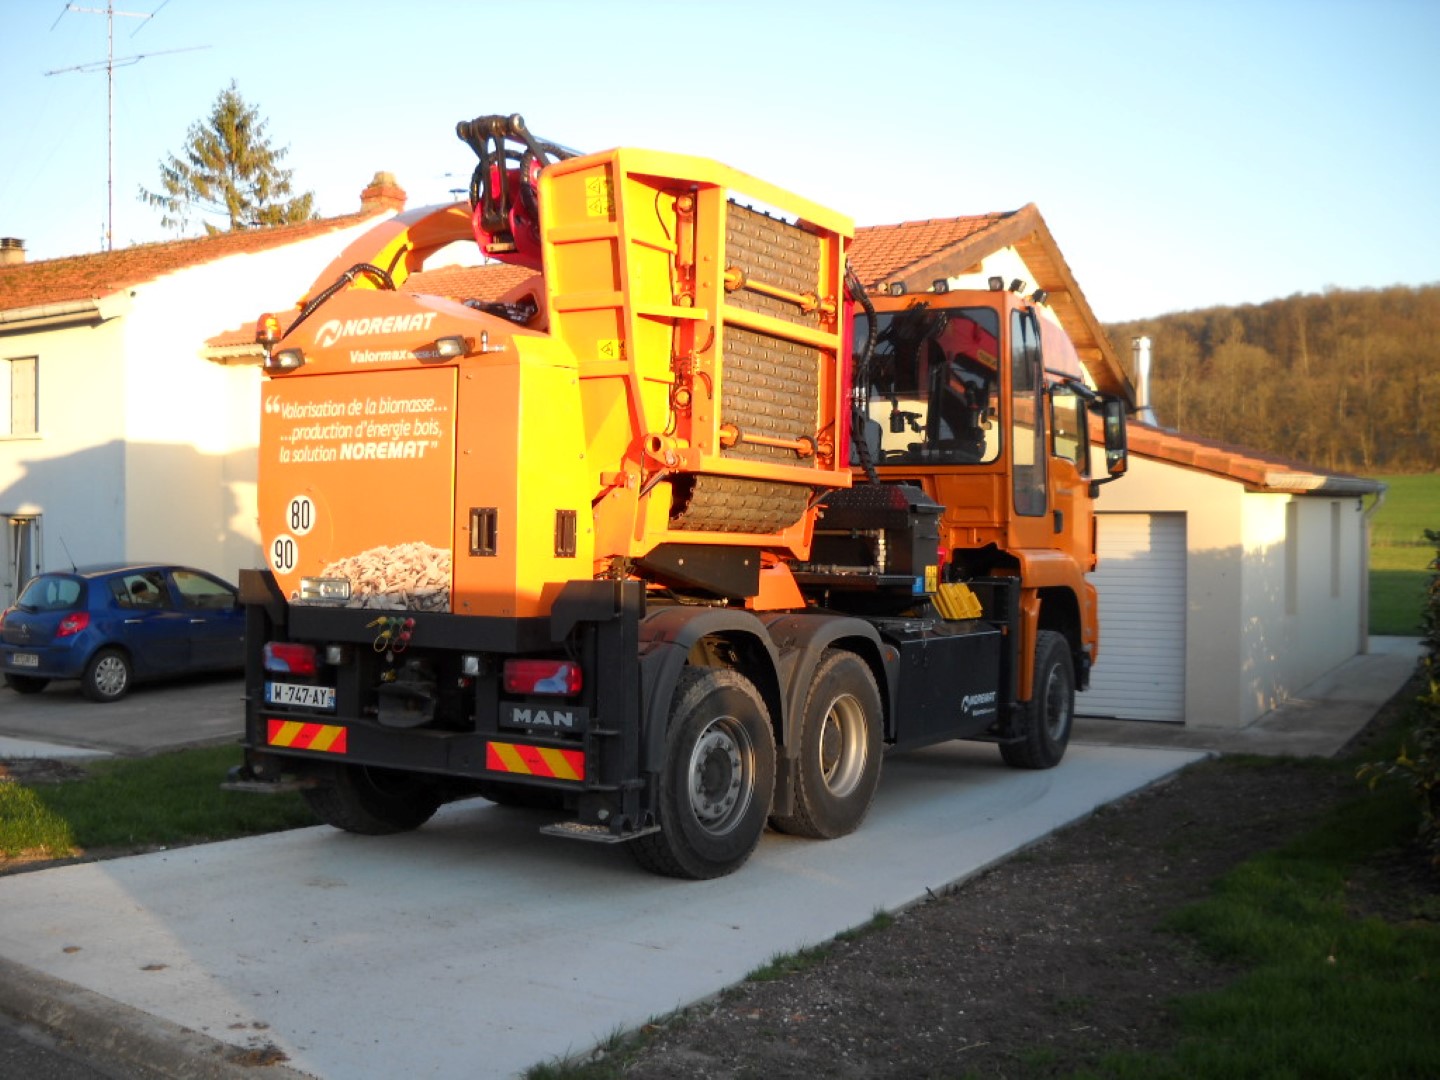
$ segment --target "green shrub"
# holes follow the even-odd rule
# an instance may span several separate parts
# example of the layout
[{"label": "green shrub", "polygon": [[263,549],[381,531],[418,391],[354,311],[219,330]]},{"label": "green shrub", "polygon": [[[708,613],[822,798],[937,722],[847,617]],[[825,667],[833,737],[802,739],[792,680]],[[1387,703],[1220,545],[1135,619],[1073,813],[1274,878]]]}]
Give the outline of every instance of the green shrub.
[{"label": "green shrub", "polygon": [[1437,555],[1429,564],[1431,572],[1422,619],[1425,634],[1426,656],[1422,662],[1427,689],[1415,699],[1409,721],[1410,730],[1397,756],[1392,760],[1370,762],[1361,766],[1356,774],[1373,788],[1382,780],[1395,780],[1408,786],[1413,792],[1419,815],[1419,836],[1436,866],[1440,868],[1440,531],[1426,529],[1426,541],[1437,549]]}]

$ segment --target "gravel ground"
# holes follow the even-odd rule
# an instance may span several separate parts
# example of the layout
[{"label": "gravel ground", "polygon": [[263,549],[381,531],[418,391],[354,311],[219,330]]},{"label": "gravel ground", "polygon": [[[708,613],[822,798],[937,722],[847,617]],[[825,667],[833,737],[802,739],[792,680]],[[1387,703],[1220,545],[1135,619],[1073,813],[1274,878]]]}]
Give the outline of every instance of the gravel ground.
[{"label": "gravel ground", "polygon": [[[1168,782],[1117,802],[964,884],[814,953],[781,978],[745,983],[648,1030],[644,1048],[624,1055],[620,1075],[638,1080],[817,1078],[1031,1077],[1069,1074],[1118,1049],[1164,1050],[1178,1031],[1167,1004],[1174,996],[1219,987],[1235,974],[1199,955],[1185,940],[1159,928],[1165,914],[1205,894],[1213,880],[1238,863],[1305,831],[1332,805],[1361,791],[1348,770],[1323,769],[1301,761],[1220,759],[1194,765]],[[1361,749],[1393,718],[1392,705],[1351,746]]]}]

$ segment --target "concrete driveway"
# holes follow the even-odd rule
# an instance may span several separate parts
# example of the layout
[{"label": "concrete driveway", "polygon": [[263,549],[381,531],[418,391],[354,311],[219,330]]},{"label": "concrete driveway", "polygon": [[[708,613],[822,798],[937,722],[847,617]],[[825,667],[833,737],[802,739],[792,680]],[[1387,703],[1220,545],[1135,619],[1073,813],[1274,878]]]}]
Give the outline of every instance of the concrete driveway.
[{"label": "concrete driveway", "polygon": [[956,743],[888,759],[875,808],[858,834],[825,844],[769,834],[741,872],[717,881],[685,884],[640,873],[622,849],[539,837],[546,815],[471,802],[448,807],[421,831],[396,837],[366,838],[318,828],[0,878],[0,1008],[65,1014],[68,1027],[122,1062],[131,1053],[171,1076],[208,1075],[225,1050],[283,1054],[289,1069],[323,1078],[507,1078],[538,1062],[585,1051],[606,1036],[717,992],[778,954],[826,940],[882,911],[901,908],[970,875],[1112,800],[1154,782],[1203,756],[1197,751],[1073,746],[1062,766],[1046,773],[1009,770],[992,746]]},{"label": "concrete driveway", "polygon": [[[1081,723],[1063,765],[1049,772],[1009,771],[991,746],[955,743],[888,759],[875,808],[858,834],[825,844],[768,834],[746,868],[718,882],[684,883],[647,876],[620,850],[540,837],[541,814],[472,802],[447,807],[422,831],[397,837],[363,838],[319,828],[0,878],[0,1011],[58,1033],[128,1075],[360,1078],[512,1077],[535,1063],[585,1051],[609,1035],[717,992],[775,956],[817,942],[960,881],[1098,807],[1166,777],[1215,749],[1332,754],[1412,674],[1420,643],[1407,639],[1351,662],[1248,732],[1225,735],[1164,725]],[[241,681],[230,679],[140,688],[118,705],[96,706],[58,687],[31,698],[0,690],[1,756],[55,742],[122,754],[238,737],[241,730]],[[251,1067],[225,1065],[248,1050]],[[289,1065],[252,1066],[280,1056]]]},{"label": "concrete driveway", "polygon": [[29,741],[97,752],[126,755],[239,740],[244,728],[243,678],[237,675],[194,676],[182,680],[138,685],[119,701],[105,704],[93,703],[80,694],[77,682],[54,682],[41,694],[23,695],[0,685],[0,756],[52,756],[47,746],[24,746]]}]

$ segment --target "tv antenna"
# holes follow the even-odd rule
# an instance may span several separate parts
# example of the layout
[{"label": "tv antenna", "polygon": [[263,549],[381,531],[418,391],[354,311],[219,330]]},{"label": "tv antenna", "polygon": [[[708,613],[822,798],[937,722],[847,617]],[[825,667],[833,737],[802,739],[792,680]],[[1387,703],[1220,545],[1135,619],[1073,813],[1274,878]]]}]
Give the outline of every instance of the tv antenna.
[{"label": "tv antenna", "polygon": [[114,191],[114,68],[132,65],[148,57],[207,48],[203,45],[163,50],[118,58],[114,57],[114,21],[116,16],[139,19],[141,23],[130,36],[139,32],[170,0],[162,0],[160,6],[150,13],[116,11],[112,2],[102,8],[85,7],[67,2],[51,28],[55,28],[66,12],[101,14],[107,16],[107,59],[46,72],[46,76],[72,72],[87,72],[105,70],[107,74],[107,214],[104,250],[111,251],[113,244]]}]

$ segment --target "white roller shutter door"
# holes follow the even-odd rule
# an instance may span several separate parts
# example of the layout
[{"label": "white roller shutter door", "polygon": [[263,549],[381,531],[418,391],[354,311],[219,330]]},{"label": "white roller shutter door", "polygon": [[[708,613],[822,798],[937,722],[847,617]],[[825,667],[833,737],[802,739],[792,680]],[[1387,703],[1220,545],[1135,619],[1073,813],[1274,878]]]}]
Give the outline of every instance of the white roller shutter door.
[{"label": "white roller shutter door", "polygon": [[1137,514],[1097,513],[1099,567],[1090,578],[1098,590],[1101,653],[1092,673],[1091,688],[1077,697],[1078,714],[1158,721],[1184,722],[1186,578],[1186,523],[1184,514]]}]

